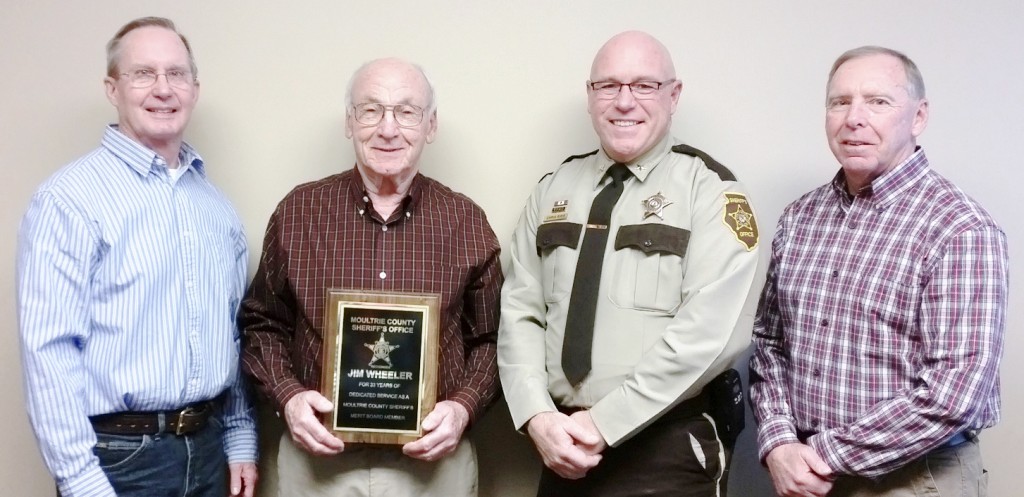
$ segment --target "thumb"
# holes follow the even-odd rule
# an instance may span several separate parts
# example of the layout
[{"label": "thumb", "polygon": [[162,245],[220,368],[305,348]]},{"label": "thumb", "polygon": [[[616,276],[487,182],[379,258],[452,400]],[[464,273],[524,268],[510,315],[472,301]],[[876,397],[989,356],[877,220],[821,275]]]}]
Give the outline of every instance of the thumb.
[{"label": "thumb", "polygon": [[332,411],[334,407],[332,402],[331,402],[325,397],[317,392],[314,392],[315,395],[310,395],[308,402],[310,406],[318,412],[325,413]]},{"label": "thumb", "polygon": [[421,425],[424,431],[432,431],[439,426],[444,417],[445,416],[435,408],[425,417]]},{"label": "thumb", "polygon": [[829,477],[833,472],[831,468],[821,457],[814,453],[814,457],[805,458],[807,464],[811,471],[822,477]]},{"label": "thumb", "polygon": [[564,425],[565,432],[576,441],[584,445],[594,445],[600,442],[600,435],[589,431],[579,424],[574,420],[570,420],[570,422]]}]

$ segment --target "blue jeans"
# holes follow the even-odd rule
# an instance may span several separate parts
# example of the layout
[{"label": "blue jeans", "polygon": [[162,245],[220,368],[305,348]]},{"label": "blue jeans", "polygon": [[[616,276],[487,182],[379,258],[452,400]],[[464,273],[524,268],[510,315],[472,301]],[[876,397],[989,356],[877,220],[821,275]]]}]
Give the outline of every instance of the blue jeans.
[{"label": "blue jeans", "polygon": [[218,416],[212,416],[205,427],[198,432],[182,436],[166,433],[154,435],[118,435],[97,433],[98,442],[94,450],[100,461],[101,466],[119,497],[224,497],[228,493],[227,484],[226,459],[223,446],[223,426]]}]

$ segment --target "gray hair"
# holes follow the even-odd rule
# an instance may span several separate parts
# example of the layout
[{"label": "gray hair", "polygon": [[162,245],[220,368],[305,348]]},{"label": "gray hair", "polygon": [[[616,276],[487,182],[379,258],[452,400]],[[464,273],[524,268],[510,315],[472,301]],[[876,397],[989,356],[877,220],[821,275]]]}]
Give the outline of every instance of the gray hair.
[{"label": "gray hair", "polygon": [[152,26],[168,29],[178,35],[185,47],[188,55],[190,70],[194,78],[197,76],[197,68],[191,47],[186,37],[179,32],[173,22],[169,19],[158,17],[142,17],[129,22],[120,28],[111,40],[106,44],[107,64],[107,75],[114,78],[118,77],[118,69],[117,65],[121,50],[121,41],[129,32],[143,27]]},{"label": "gray hair", "polygon": [[[424,115],[428,116],[432,115],[436,110],[437,105],[434,87],[425,70],[418,64],[407,62],[420,73],[426,82],[428,90],[428,104]],[[365,62],[359,68],[354,71],[347,84],[345,95],[345,106],[346,110],[352,107],[352,92],[355,82],[363,71],[368,67],[373,64],[386,59],[382,58]]]},{"label": "gray hair", "polygon": [[913,99],[925,99],[925,87],[922,75],[915,63],[907,56],[903,53],[895,50],[879,46],[863,46],[846,51],[838,57],[832,66],[828,79],[827,86],[830,86],[834,76],[840,66],[850,60],[857,58],[874,55],[887,55],[898,59],[903,65],[908,83],[907,91]]}]

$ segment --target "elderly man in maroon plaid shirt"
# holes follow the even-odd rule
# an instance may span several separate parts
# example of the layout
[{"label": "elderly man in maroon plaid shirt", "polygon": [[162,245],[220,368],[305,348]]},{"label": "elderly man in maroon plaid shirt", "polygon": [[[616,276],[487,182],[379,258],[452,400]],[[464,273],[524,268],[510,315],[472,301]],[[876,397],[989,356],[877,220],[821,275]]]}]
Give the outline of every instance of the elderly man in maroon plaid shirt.
[{"label": "elderly man in maroon plaid shirt", "polygon": [[[278,465],[282,496],[476,496],[477,478],[475,451],[463,433],[497,396],[496,335],[501,278],[499,244],[480,207],[464,196],[419,173],[421,151],[435,136],[437,125],[433,88],[419,67],[397,59],[383,59],[368,63],[355,72],[347,93],[346,135],[354,142],[356,163],[353,169],[296,187],[279,204],[268,224],[260,265],[242,306],[241,322],[245,331],[244,368],[285,419],[289,430],[282,438]],[[335,408],[320,392],[326,292],[330,288],[440,294],[440,351],[436,408],[423,420],[424,437],[401,446],[345,444],[322,425],[318,417]]]},{"label": "elderly man in maroon plaid shirt", "polygon": [[926,127],[929,108],[920,71],[904,54],[882,47],[861,47],[846,52],[834,63],[827,87],[826,131],[830,147],[842,168],[831,182],[801,197],[783,211],[772,247],[771,263],[754,327],[755,352],[751,360],[751,398],[757,420],[760,455],[770,471],[777,492],[783,496],[984,496],[986,484],[977,434],[999,420],[999,363],[1003,347],[1008,276],[1006,235],[982,207],[933,170],[916,140]]}]

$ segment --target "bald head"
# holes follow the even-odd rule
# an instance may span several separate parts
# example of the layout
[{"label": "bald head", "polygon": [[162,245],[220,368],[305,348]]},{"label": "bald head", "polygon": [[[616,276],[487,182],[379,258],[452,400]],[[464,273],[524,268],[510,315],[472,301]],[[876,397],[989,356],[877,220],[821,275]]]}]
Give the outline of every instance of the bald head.
[{"label": "bald head", "polygon": [[423,92],[427,104],[424,108],[429,116],[437,108],[433,86],[422,67],[418,65],[399,58],[383,58],[366,62],[355,71],[349,81],[346,91],[345,101],[346,109],[353,104],[353,89],[368,76],[374,77],[379,73],[397,75]]},{"label": "bald head", "polygon": [[657,82],[676,78],[675,68],[668,49],[659,41],[649,34],[639,31],[627,31],[614,36],[603,45],[596,55],[591,68],[591,81],[597,81],[596,77],[607,78],[609,74],[601,74],[601,70],[610,66],[620,67],[628,64],[650,74]]}]

